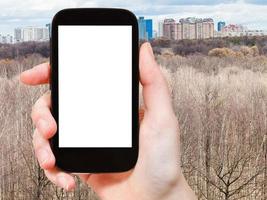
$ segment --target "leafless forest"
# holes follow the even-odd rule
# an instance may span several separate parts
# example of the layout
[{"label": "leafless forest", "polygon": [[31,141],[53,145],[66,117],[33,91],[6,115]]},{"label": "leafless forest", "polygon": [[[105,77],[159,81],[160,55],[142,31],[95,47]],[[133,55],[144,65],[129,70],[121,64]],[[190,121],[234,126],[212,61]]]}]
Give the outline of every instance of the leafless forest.
[{"label": "leafless forest", "polygon": [[182,151],[182,166],[187,179],[200,199],[221,199],[230,200],[239,199],[260,200],[267,199],[267,67],[267,61],[266,57],[245,57],[241,58],[231,57],[225,57],[221,58],[215,57],[194,56],[186,58],[178,56],[159,56],[158,59],[161,64],[166,67],[164,71],[169,82],[173,97],[173,105],[180,124]]},{"label": "leafless forest", "polygon": [[[174,54],[172,49],[162,49],[157,55],[157,59],[168,81],[173,99],[173,104],[180,126],[181,135],[182,167],[189,183],[196,193],[199,199],[215,200],[219,199],[230,200],[240,199],[249,200],[267,200],[267,57],[259,53],[255,47],[241,47],[237,50],[219,49],[211,51],[206,55],[188,55],[184,57]],[[43,172],[39,167],[34,156],[31,142],[32,138],[33,127],[30,117],[31,107],[39,96],[47,90],[48,86],[33,87],[22,85],[18,80],[18,75],[21,71],[29,68],[48,59],[36,54],[25,56],[13,59],[0,59],[0,199],[6,200],[53,199],[97,199],[95,194],[77,179],[78,188],[73,192],[67,193],[51,184],[45,177]]]}]

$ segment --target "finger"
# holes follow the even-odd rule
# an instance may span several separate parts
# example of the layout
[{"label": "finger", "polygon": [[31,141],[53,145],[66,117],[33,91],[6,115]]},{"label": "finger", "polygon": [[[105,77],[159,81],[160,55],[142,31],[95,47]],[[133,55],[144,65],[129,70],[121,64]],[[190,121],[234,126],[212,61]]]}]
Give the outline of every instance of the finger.
[{"label": "finger", "polygon": [[45,174],[49,180],[55,184],[56,185],[63,188],[68,191],[73,190],[75,187],[75,181],[73,176],[67,173],[62,171],[55,167],[55,168],[47,170],[45,170]]},{"label": "finger", "polygon": [[146,42],[141,46],[140,51],[140,81],[143,87],[143,91],[144,105],[147,112],[151,114],[155,118],[161,119],[167,116],[171,116],[169,115],[174,113],[173,112],[170,94],[167,83],[159,67],[154,58],[153,52],[150,44]]},{"label": "finger", "polygon": [[50,169],[55,167],[55,158],[50,147],[49,142],[49,141],[42,136],[36,128],[33,135],[33,145],[36,157],[42,169]]},{"label": "finger", "polygon": [[57,129],[57,125],[52,115],[50,110],[51,104],[51,95],[50,93],[46,93],[46,94],[39,98],[33,107],[31,116],[34,124],[36,125],[36,127],[41,134],[42,134],[44,138],[48,139],[52,137],[56,132]]},{"label": "finger", "polygon": [[42,84],[49,83],[50,71],[50,67],[49,63],[45,63],[38,65],[34,67],[31,69],[25,71],[21,73],[20,78],[21,82],[22,82],[29,85],[37,85]]}]

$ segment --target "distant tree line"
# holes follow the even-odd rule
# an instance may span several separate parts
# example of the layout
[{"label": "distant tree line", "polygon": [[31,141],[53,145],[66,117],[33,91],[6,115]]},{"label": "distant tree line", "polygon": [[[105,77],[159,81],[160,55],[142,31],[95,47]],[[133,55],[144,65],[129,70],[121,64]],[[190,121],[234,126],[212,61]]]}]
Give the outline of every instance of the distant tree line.
[{"label": "distant tree line", "polygon": [[253,37],[249,36],[246,36],[242,37],[232,37],[218,38],[199,40],[171,40],[162,38],[160,39],[155,39],[151,41],[154,51],[156,54],[160,54],[163,47],[164,48],[168,48],[172,50],[174,54],[178,54],[182,56],[192,55],[195,54],[199,54],[208,55],[209,51],[215,48],[237,48],[241,46],[249,46],[247,47],[257,46],[260,55],[267,55],[267,36],[257,36]]},{"label": "distant tree line", "polygon": [[25,57],[32,54],[39,54],[43,57],[49,57],[49,55],[50,47],[49,42],[22,42],[24,43],[10,44],[1,44],[0,42],[0,59],[13,59],[17,57]]},{"label": "distant tree line", "polygon": [[[234,37],[218,38],[199,40],[171,40],[162,38],[160,39],[155,39],[151,41],[153,49],[156,54],[161,54],[161,50],[164,48],[168,48],[172,50],[173,53],[183,56],[198,54],[208,55],[209,51],[215,48],[229,48],[233,49],[237,48],[241,46],[250,46],[248,47],[257,46],[260,55],[267,55],[267,36],[257,36],[253,37],[245,36],[243,37]],[[46,58],[49,57],[50,51],[50,46],[49,42],[22,42],[24,43],[10,44],[0,44],[0,59],[12,59],[18,57],[26,57],[32,54],[40,54],[41,56]],[[145,41],[140,41],[140,44],[144,42]]]}]

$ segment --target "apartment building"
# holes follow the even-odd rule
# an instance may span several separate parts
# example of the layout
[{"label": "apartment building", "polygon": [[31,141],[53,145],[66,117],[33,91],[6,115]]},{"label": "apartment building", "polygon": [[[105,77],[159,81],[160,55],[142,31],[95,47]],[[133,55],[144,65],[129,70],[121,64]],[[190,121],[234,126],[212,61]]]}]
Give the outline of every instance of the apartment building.
[{"label": "apartment building", "polygon": [[180,22],[177,22],[173,19],[165,19],[163,25],[163,37],[174,40],[189,39],[200,39],[213,38],[214,36],[214,23],[213,19],[209,18],[202,19],[190,17],[188,18],[183,18],[178,21]]}]

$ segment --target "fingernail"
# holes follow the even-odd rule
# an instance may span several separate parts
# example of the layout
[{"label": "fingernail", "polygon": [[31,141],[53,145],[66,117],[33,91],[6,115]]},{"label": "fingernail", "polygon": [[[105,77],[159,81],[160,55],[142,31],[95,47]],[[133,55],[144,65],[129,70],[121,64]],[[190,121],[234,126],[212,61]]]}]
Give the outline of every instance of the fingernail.
[{"label": "fingernail", "polygon": [[23,71],[20,75],[19,78],[20,76],[20,81],[23,82],[23,81],[26,75],[26,78],[29,72],[29,70],[25,70],[27,71]]},{"label": "fingernail", "polygon": [[67,181],[67,179],[63,176],[61,175],[57,177],[58,183],[61,187],[67,190],[69,190],[70,189],[68,184]]},{"label": "fingernail", "polygon": [[42,119],[41,119],[37,122],[36,127],[38,130],[39,131],[43,134],[45,134],[47,132],[49,124],[48,123],[48,122]]},{"label": "fingernail", "polygon": [[38,158],[41,166],[43,166],[48,160],[49,156],[48,152],[44,149],[40,149],[39,151],[38,149],[37,156]]},{"label": "fingernail", "polygon": [[38,70],[38,69],[43,67],[43,64],[40,64],[35,66],[31,69],[37,70]]},{"label": "fingernail", "polygon": [[152,48],[151,44],[147,42],[147,47],[149,51],[150,55],[154,57],[153,49]]}]

